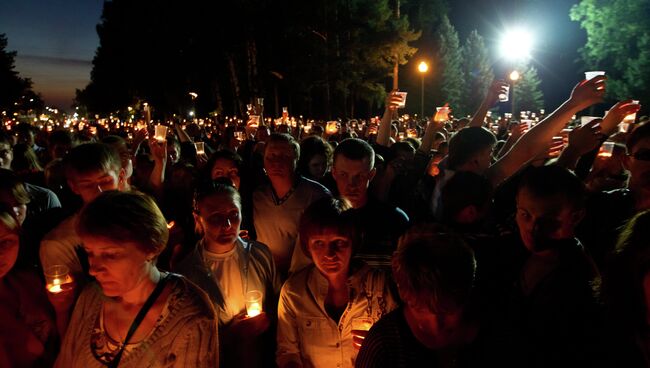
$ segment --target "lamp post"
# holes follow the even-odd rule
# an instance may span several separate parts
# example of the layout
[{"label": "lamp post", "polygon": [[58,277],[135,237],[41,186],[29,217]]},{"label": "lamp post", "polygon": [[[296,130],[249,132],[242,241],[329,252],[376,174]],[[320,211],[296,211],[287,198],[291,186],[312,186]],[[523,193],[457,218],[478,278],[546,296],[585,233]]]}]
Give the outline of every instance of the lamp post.
[{"label": "lamp post", "polygon": [[428,70],[428,64],[423,61],[419,63],[418,68],[419,73],[420,71],[421,77],[421,118],[424,117],[424,76],[425,74]]},{"label": "lamp post", "polygon": [[513,116],[516,116],[515,109],[515,86],[517,82],[520,78],[520,73],[516,70],[515,70],[510,73],[509,78],[512,82],[511,95],[512,93],[511,100],[511,109]]}]

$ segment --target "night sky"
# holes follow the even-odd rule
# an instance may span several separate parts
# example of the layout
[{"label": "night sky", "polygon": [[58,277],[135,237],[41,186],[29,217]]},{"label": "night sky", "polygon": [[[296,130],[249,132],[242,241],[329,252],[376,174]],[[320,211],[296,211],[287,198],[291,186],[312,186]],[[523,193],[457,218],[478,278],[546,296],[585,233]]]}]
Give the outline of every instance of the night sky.
[{"label": "night sky", "polygon": [[[0,33],[6,33],[9,40],[9,50],[18,51],[16,66],[22,76],[32,78],[36,91],[42,94],[47,104],[69,109],[76,88],[82,88],[88,83],[92,66],[91,62],[98,44],[98,39],[95,28],[100,19],[103,1],[97,0],[0,0]],[[450,17],[463,41],[472,30],[477,29],[486,39],[488,48],[493,52],[494,69],[497,76],[504,76],[509,65],[496,55],[499,35],[505,27],[516,24],[524,27],[534,34],[536,47],[533,53],[534,62],[540,73],[547,108],[553,108],[566,98],[571,88],[580,78],[582,70],[575,61],[578,56],[577,50],[586,40],[586,35],[577,23],[570,21],[568,14],[570,7],[578,0],[450,0],[451,12]]]}]

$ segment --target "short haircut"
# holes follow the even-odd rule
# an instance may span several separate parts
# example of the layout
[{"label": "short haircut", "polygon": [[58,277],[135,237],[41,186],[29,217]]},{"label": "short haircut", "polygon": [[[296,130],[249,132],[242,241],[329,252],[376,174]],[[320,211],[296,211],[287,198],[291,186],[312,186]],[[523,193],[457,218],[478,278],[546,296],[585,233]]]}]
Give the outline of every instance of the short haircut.
[{"label": "short haircut", "polygon": [[153,199],[146,194],[135,192],[108,191],[102,193],[93,201],[84,207],[79,216],[77,231],[80,236],[90,236],[103,237],[119,243],[134,242],[142,252],[158,255],[164,250],[168,240],[169,232],[165,218]]},{"label": "short haircut", "polygon": [[490,201],[492,197],[492,187],[488,179],[484,176],[470,172],[458,171],[445,184],[442,188],[441,193],[442,215],[444,223],[453,223],[457,215],[466,207],[472,205],[480,209],[485,207]]},{"label": "short haircut", "polygon": [[482,151],[496,143],[496,139],[493,133],[482,127],[468,127],[458,131],[449,141],[448,168],[454,170],[468,162],[475,156]]},{"label": "short haircut", "polygon": [[0,131],[0,144],[7,144],[11,147],[13,144],[13,138],[9,135],[5,133]]},{"label": "short haircut", "polygon": [[65,159],[66,163],[67,178],[72,178],[77,174],[84,174],[99,171],[107,172],[111,170],[119,170],[121,167],[121,161],[116,151],[107,145],[102,143],[87,143],[74,147],[68,154]]},{"label": "short haircut", "polygon": [[301,154],[297,166],[300,173],[304,174],[309,172],[308,165],[309,167],[309,162],[314,156],[319,155],[324,156],[327,162],[331,164],[333,153],[333,148],[329,143],[319,136],[310,136],[303,139],[300,143],[300,148]]},{"label": "short haircut", "polygon": [[348,237],[352,243],[353,255],[360,241],[360,235],[356,229],[350,216],[346,211],[350,209],[351,205],[346,201],[330,197],[326,197],[314,202],[307,207],[300,220],[299,235],[301,247],[305,255],[311,258],[308,246],[310,238],[315,235],[319,235],[329,231]]},{"label": "short haircut", "polygon": [[123,167],[127,167],[128,161],[131,157],[131,153],[129,149],[128,145],[125,139],[119,136],[115,135],[109,135],[101,139],[101,143],[105,144],[111,148],[117,153],[120,158],[122,168]]},{"label": "short haircut", "polygon": [[517,193],[525,189],[536,198],[543,199],[557,196],[561,197],[575,210],[583,209],[585,205],[587,191],[584,184],[577,176],[567,169],[556,165],[533,167],[526,168],[523,172],[518,186]]},{"label": "short haircut", "polygon": [[415,153],[416,149],[410,142],[406,141],[401,141],[395,143],[391,145],[390,150],[392,157],[394,158],[398,156],[400,152],[413,153]]},{"label": "short haircut", "polygon": [[238,170],[240,179],[244,172],[244,165],[242,157],[238,154],[229,150],[223,149],[212,154],[210,158],[204,167],[202,174],[203,178],[201,179],[207,181],[211,180],[211,176],[212,170],[217,160],[222,159],[232,161]]},{"label": "short haircut", "polygon": [[298,142],[290,135],[286,133],[272,133],[269,137],[267,142],[267,146],[271,143],[287,143],[293,149],[294,157],[297,161],[300,157],[300,146]]},{"label": "short haircut", "polygon": [[227,195],[233,198],[240,208],[242,202],[240,193],[237,190],[232,184],[230,180],[226,178],[219,178],[215,180],[204,181],[197,186],[194,197],[194,211],[198,213],[200,203],[206,198],[218,195]]},{"label": "short haircut", "polygon": [[17,203],[22,204],[27,204],[30,202],[31,198],[26,188],[24,183],[14,171],[5,169],[0,169],[0,191],[6,192],[12,196]]},{"label": "short haircut", "polygon": [[628,153],[631,153],[633,149],[637,144],[643,140],[650,138],[650,122],[646,121],[644,123],[637,125],[628,138],[626,144],[627,149]]},{"label": "short haircut", "polygon": [[337,156],[342,155],[348,159],[353,160],[357,160],[361,161],[367,158],[372,169],[374,167],[375,159],[375,153],[372,147],[366,142],[360,139],[354,138],[349,138],[340,142],[334,151],[334,161],[336,161]]},{"label": "short haircut", "polygon": [[438,225],[432,225],[413,228],[400,238],[397,250],[393,256],[393,273],[401,295],[414,297],[418,304],[426,305],[432,313],[450,313],[458,311],[469,301],[474,283],[476,268],[476,263],[472,249],[464,242],[460,236],[448,232]]}]

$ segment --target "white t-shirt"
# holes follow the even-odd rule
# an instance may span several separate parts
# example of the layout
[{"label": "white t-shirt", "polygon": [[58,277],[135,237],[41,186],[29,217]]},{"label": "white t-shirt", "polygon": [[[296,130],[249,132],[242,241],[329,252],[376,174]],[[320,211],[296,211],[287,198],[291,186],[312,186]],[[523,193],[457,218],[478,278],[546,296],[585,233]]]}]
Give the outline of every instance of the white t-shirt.
[{"label": "white t-shirt", "polygon": [[237,315],[245,310],[245,294],[240,265],[238,248],[236,245],[232,250],[226,253],[217,254],[204,249],[204,259],[222,293],[226,305],[225,310],[221,310],[219,317],[221,322],[226,324],[232,320]]}]

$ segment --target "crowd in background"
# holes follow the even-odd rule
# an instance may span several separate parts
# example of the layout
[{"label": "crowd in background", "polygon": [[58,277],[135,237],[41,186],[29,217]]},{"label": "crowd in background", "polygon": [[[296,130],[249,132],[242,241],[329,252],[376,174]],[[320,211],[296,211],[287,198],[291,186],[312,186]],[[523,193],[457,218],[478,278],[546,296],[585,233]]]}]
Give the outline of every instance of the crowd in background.
[{"label": "crowd in background", "polygon": [[[650,173],[650,124],[642,117],[623,128],[621,123],[641,106],[631,100],[618,102],[601,118],[582,122],[574,116],[603,101],[607,77],[600,76],[577,83],[565,102],[552,112],[499,117],[489,114],[508,85],[495,80],[473,117],[453,117],[453,107],[443,106],[429,119],[398,117],[400,96],[390,92],[381,119],[299,123],[286,115],[269,123],[258,116],[235,124],[172,123],[164,137],[155,136],[153,126],[97,125],[91,130],[41,129],[25,122],[0,132],[0,307],[5,311],[0,334],[0,367],[218,367],[467,367],[650,366]],[[66,277],[50,285],[51,271],[64,268]]]}]

